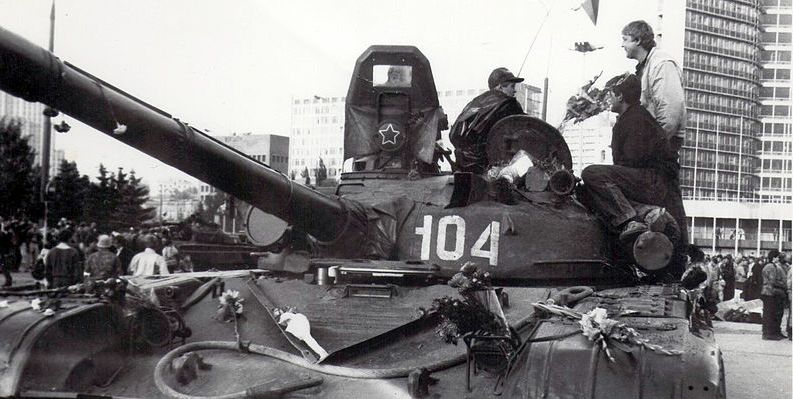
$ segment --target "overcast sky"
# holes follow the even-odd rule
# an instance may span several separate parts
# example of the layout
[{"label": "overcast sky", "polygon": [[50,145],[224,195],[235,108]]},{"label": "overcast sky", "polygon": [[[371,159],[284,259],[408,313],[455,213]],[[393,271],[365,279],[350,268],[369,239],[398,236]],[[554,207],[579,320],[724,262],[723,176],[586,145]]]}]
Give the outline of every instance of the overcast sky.
[{"label": "overcast sky", "polygon": [[[517,73],[535,35],[536,41],[521,74],[530,83],[540,87],[547,72],[550,80],[549,123],[559,125],[566,100],[587,79],[603,69],[607,78],[633,68],[636,62],[626,59],[620,47],[620,29],[628,22],[640,18],[654,24],[652,0],[602,0],[597,27],[591,23],[582,10],[574,11],[576,0],[473,1],[454,0],[336,1],[264,1],[128,0],[56,0],[56,53],[59,57],[198,128],[207,129],[217,135],[248,132],[289,135],[290,103],[293,97],[345,95],[356,58],[372,44],[415,45],[429,58],[438,90],[485,87],[488,74],[494,67],[505,66]],[[68,119],[73,128],[68,134],[56,134],[56,147],[65,150],[68,159],[76,161],[81,172],[94,176],[100,162],[111,168],[122,166],[133,169],[151,185],[165,178],[178,177],[183,174],[78,122]],[[0,0],[0,25],[43,47],[47,46],[51,0]],[[571,51],[574,41],[589,41],[605,49],[589,54],[584,64],[581,54]],[[546,4],[554,9],[537,35],[547,12]]]}]

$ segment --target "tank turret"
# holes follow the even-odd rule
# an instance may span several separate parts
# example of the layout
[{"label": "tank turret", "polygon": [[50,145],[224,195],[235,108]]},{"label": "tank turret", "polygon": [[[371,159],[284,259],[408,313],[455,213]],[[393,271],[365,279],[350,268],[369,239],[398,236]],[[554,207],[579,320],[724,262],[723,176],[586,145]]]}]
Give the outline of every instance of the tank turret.
[{"label": "tank turret", "polygon": [[[314,258],[353,258],[416,262],[438,269],[437,275],[452,276],[463,261],[479,262],[498,278],[512,279],[608,278],[614,257],[597,220],[570,195],[574,184],[569,150],[557,130],[538,119],[522,116],[509,117],[494,127],[488,143],[488,156],[494,165],[506,165],[521,150],[534,164],[519,189],[495,195],[487,177],[462,173],[439,172],[438,161],[447,151],[439,146],[441,131],[448,128],[447,118],[439,103],[429,60],[413,46],[371,46],[356,61],[346,102],[345,157],[353,162],[332,197],[295,183],[282,174],[207,135],[171,115],[139,100],[6,30],[0,30],[0,62],[7,67],[0,70],[0,88],[27,100],[42,102],[252,205],[264,213],[284,220],[294,231],[307,233]],[[249,228],[254,227],[256,220],[269,220],[249,217]]]}]

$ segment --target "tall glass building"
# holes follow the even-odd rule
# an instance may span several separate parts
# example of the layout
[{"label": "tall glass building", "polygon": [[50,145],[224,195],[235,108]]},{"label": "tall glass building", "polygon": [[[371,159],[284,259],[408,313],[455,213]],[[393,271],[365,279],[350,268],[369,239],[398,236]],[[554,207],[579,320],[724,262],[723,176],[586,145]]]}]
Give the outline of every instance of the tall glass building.
[{"label": "tall glass building", "polygon": [[762,71],[760,79],[762,84],[759,94],[761,105],[759,117],[762,123],[759,173],[760,180],[757,193],[761,201],[775,203],[793,203],[793,119],[791,93],[791,54],[793,47],[791,43],[793,11],[791,0],[761,0],[765,11],[760,18],[762,30],[760,34]]},{"label": "tall glass building", "polygon": [[681,188],[685,199],[752,200],[760,183],[758,153],[762,128],[759,117],[760,105],[759,97],[761,71],[760,56],[761,52],[759,23],[762,12],[757,0],[687,0],[685,11],[685,29],[683,41],[683,57],[684,81],[687,111],[686,137],[681,153]]}]

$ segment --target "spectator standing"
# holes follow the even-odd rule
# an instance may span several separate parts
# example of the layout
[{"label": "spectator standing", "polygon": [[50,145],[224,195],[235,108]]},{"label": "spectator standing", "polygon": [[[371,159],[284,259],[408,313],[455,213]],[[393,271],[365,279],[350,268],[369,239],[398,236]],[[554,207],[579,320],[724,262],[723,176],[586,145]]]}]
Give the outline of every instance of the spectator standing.
[{"label": "spectator standing", "polygon": [[133,276],[151,275],[164,274],[162,275],[170,274],[164,257],[158,254],[155,250],[157,243],[157,239],[154,235],[148,234],[144,236],[142,241],[146,248],[141,252],[135,255],[132,259],[129,266],[130,272]]},{"label": "spectator standing", "polygon": [[111,249],[112,244],[111,239],[108,235],[100,235],[96,244],[96,251],[90,255],[86,260],[85,272],[89,274],[91,280],[104,280],[117,277],[122,273],[121,263],[117,256]]},{"label": "spectator standing", "polygon": [[788,267],[787,276],[787,298],[786,302],[788,307],[788,311],[787,324],[786,330],[789,340],[793,340],[793,328],[791,325],[791,316],[793,316],[793,307],[791,303],[791,299],[793,298],[793,293],[791,292],[792,286],[793,268]]},{"label": "spectator standing", "polygon": [[161,252],[165,260],[167,265],[170,272],[176,272],[179,268],[179,252],[173,243],[169,238],[163,238],[163,244],[164,246]]},{"label": "spectator standing", "polygon": [[761,294],[761,298],[763,303],[762,328],[762,340],[778,340],[786,338],[781,334],[781,323],[786,305],[787,295],[787,275],[783,267],[779,262],[780,254],[778,250],[770,250],[767,259],[768,263],[764,267],[762,272],[763,278],[763,284]]},{"label": "spectator standing", "polygon": [[744,284],[747,278],[748,272],[748,260],[744,257],[737,262],[737,266],[735,270],[736,278],[736,288],[740,288],[742,290],[746,289]]},{"label": "spectator standing", "polygon": [[10,266],[9,262],[11,247],[11,239],[10,235],[6,230],[6,221],[0,216],[0,268],[5,277],[4,287],[10,287],[12,284],[12,277],[10,273]]},{"label": "spectator standing", "polygon": [[722,278],[724,282],[722,298],[726,301],[733,299],[735,295],[735,290],[736,274],[733,260],[732,256],[728,254],[722,261],[721,268],[721,272]]},{"label": "spectator standing", "polygon": [[708,283],[709,289],[712,294],[713,298],[710,300],[714,300],[717,303],[721,301],[722,287],[722,282],[721,265],[722,259],[721,255],[717,255],[712,257],[711,261],[708,265]]},{"label": "spectator standing", "polygon": [[129,248],[127,239],[119,234],[114,236],[113,240],[116,254],[121,264],[121,274],[130,274],[129,270],[129,266],[131,261],[135,254],[133,250]]},{"label": "spectator standing", "polygon": [[45,262],[45,274],[49,287],[53,288],[64,287],[82,282],[83,274],[83,266],[81,256],[78,250],[68,244],[73,235],[70,229],[62,229],[58,235],[58,244],[48,252]]},{"label": "spectator standing", "polygon": [[763,283],[763,275],[762,271],[764,266],[762,260],[758,258],[753,261],[751,270],[747,278],[743,295],[743,299],[747,301],[757,299],[759,299]]}]

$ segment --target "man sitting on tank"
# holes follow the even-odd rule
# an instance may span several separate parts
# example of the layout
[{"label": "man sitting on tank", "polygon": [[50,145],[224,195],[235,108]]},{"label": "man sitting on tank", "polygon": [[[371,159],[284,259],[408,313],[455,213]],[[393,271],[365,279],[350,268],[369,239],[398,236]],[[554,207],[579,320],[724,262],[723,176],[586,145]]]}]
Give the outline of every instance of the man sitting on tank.
[{"label": "man sitting on tank", "polygon": [[612,111],[619,113],[617,121],[613,128],[611,146],[614,165],[591,165],[584,169],[581,176],[585,186],[589,206],[600,215],[615,233],[620,233],[628,229],[630,222],[636,220],[639,216],[631,201],[649,205],[664,206],[668,190],[679,170],[675,154],[671,151],[663,129],[651,114],[640,104],[641,84],[638,78],[631,73],[609,80],[607,87],[611,86],[612,98]]},{"label": "man sitting on tank", "polygon": [[488,161],[486,153],[486,147],[489,131],[496,122],[505,117],[525,113],[515,98],[515,85],[525,79],[517,77],[506,68],[501,67],[492,71],[488,79],[489,90],[476,97],[466,105],[452,127],[450,134],[450,140],[455,147],[456,162],[458,171],[482,174],[488,168]]}]

